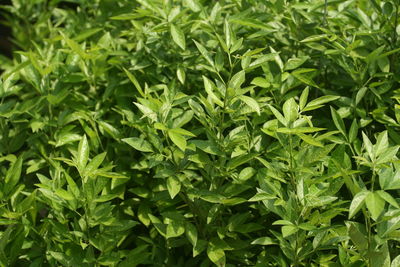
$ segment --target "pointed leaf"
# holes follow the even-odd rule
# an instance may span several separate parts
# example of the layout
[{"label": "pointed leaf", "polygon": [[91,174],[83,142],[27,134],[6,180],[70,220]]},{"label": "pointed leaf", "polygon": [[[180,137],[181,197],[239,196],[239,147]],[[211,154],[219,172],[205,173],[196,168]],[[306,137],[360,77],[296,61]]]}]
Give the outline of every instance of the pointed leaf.
[{"label": "pointed leaf", "polygon": [[180,27],[173,24],[171,24],[170,29],[173,40],[182,50],[185,50],[186,47],[185,36],[183,32],[180,28]]}]

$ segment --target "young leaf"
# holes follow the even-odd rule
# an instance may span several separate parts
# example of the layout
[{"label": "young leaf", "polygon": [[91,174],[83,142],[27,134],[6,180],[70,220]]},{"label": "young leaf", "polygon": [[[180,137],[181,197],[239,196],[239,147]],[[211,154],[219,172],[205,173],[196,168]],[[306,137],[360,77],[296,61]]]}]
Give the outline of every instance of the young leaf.
[{"label": "young leaf", "polygon": [[171,24],[170,29],[173,40],[182,50],[185,50],[186,47],[185,36],[183,32],[180,28],[180,27],[173,24]]},{"label": "young leaf", "polygon": [[343,120],[338,113],[334,108],[330,107],[331,111],[331,115],[333,120],[336,127],[342,134],[345,138],[347,138],[345,126]]},{"label": "young leaf", "polygon": [[135,76],[126,69],[124,67],[124,70],[129,79],[133,84],[139,93],[142,97],[146,97],[142,89],[142,88],[137,80]]},{"label": "young leaf", "polygon": [[210,53],[209,53],[205,47],[196,41],[194,39],[195,44],[202,55],[211,66],[213,67],[215,66]]},{"label": "young leaf", "polygon": [[243,70],[234,75],[229,82],[228,88],[229,87],[235,89],[235,90],[240,89],[241,85],[244,83],[245,79],[245,71]]},{"label": "young leaf", "polygon": [[135,149],[139,151],[146,152],[154,152],[152,147],[150,143],[144,139],[142,138],[132,137],[130,138],[125,138],[120,141],[122,141],[126,143]]},{"label": "young leaf", "polygon": [[349,209],[349,217],[347,218],[351,219],[354,215],[356,215],[359,210],[363,207],[365,200],[365,199],[369,193],[369,191],[361,191],[354,196]]},{"label": "young leaf", "polygon": [[371,214],[372,219],[376,221],[380,215],[384,210],[385,204],[385,202],[377,192],[369,192],[366,196],[365,200],[367,208]]},{"label": "young leaf", "polygon": [[170,195],[172,199],[180,192],[181,188],[181,184],[179,180],[179,179],[174,176],[171,176],[167,178],[167,188]]},{"label": "young leaf", "polygon": [[226,259],[225,257],[225,253],[223,249],[216,245],[212,242],[211,241],[208,245],[207,250],[207,254],[210,260],[215,264],[222,267],[225,266]]},{"label": "young leaf", "polygon": [[183,151],[187,150],[186,149],[187,144],[186,140],[182,135],[171,130],[169,130],[168,133],[168,135],[172,142],[176,145]]},{"label": "young leaf", "polygon": [[351,125],[349,132],[349,142],[352,143],[356,140],[358,133],[358,128],[359,130],[358,124],[356,119],[354,119]]},{"label": "young leaf", "polygon": [[83,173],[84,168],[85,169],[89,156],[89,152],[90,150],[89,145],[87,140],[86,135],[82,135],[84,136],[82,137],[78,147],[77,162],[76,161],[78,169],[78,170]]},{"label": "young leaf", "polygon": [[298,106],[294,99],[295,98],[290,98],[284,103],[283,108],[284,118],[285,116],[286,121],[291,122],[295,121],[297,119],[298,115]]},{"label": "young leaf", "polygon": [[249,96],[248,96],[243,95],[239,96],[240,101],[241,100],[247,105],[254,111],[259,115],[261,114],[260,111],[260,107],[257,101]]},{"label": "young leaf", "polygon": [[303,91],[300,97],[299,103],[299,107],[302,112],[307,103],[309,92],[309,87],[307,86]]}]

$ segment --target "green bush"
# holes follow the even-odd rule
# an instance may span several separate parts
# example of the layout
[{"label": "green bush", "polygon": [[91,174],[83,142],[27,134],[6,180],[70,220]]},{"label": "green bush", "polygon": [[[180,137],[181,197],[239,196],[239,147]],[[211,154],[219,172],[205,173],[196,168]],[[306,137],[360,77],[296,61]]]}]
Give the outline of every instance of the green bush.
[{"label": "green bush", "polygon": [[13,57],[0,56],[0,266],[260,266],[345,266],[400,267],[400,162],[398,158],[400,121],[399,0],[393,0],[270,0],[118,0],[13,0],[11,4],[1,6],[2,23],[12,29]]}]

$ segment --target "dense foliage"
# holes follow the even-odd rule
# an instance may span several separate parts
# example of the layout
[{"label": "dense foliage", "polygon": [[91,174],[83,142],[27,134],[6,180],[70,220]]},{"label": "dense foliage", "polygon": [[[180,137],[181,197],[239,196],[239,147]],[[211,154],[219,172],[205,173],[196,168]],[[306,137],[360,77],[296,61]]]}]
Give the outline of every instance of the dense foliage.
[{"label": "dense foliage", "polygon": [[11,4],[1,6],[2,23],[12,30],[13,57],[0,56],[0,266],[270,266],[345,266],[400,267],[400,162],[398,158],[400,121],[399,0],[217,0],[13,0]]}]

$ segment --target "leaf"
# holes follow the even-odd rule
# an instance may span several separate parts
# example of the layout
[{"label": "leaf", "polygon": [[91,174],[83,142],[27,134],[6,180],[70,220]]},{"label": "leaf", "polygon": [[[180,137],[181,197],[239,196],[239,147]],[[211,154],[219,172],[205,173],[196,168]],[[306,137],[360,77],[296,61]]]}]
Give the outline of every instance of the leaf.
[{"label": "leaf", "polygon": [[77,158],[77,165],[78,169],[82,174],[86,166],[87,162],[89,158],[89,145],[87,140],[86,135],[83,135],[80,142],[79,142]]},{"label": "leaf", "polygon": [[323,147],[323,144],[311,136],[303,134],[297,134],[303,141],[311,145],[319,147]]},{"label": "leaf", "polygon": [[251,242],[252,245],[276,245],[278,244],[269,237],[261,237],[259,238],[258,238]]},{"label": "leaf", "polygon": [[166,232],[166,237],[168,238],[172,238],[182,236],[180,235],[184,234],[185,230],[183,222],[182,222],[178,220],[173,220],[167,225]]},{"label": "leaf", "polygon": [[207,253],[207,254],[209,258],[212,262],[218,266],[224,267],[226,262],[225,253],[223,249],[216,245],[211,242],[209,244],[208,242]]},{"label": "leaf", "polygon": [[259,115],[261,114],[260,111],[260,107],[257,101],[249,96],[248,96],[243,95],[239,96],[240,101],[241,100],[247,105],[254,111]]},{"label": "leaf", "polygon": [[309,92],[309,87],[306,87],[303,91],[300,97],[299,103],[299,107],[302,112],[307,103]]},{"label": "leaf", "polygon": [[180,27],[173,24],[171,24],[170,29],[173,40],[182,50],[185,50],[186,48],[185,36],[183,32],[180,28]]},{"label": "leaf", "polygon": [[125,138],[120,141],[122,141],[126,143],[135,149],[142,152],[154,152],[154,151],[150,143],[144,139],[143,138],[131,137],[129,138]]},{"label": "leaf", "polygon": [[293,225],[286,225],[282,226],[282,236],[285,238],[297,232],[300,229],[297,226]]},{"label": "leaf", "polygon": [[367,208],[371,214],[372,219],[376,221],[380,215],[384,210],[385,205],[385,201],[380,197],[379,193],[375,192],[369,192],[366,196],[365,200]]},{"label": "leaf", "polygon": [[90,176],[93,171],[97,170],[100,165],[101,165],[104,160],[107,153],[105,152],[104,152],[100,154],[95,156],[86,167],[85,169],[84,176]]},{"label": "leaf", "polygon": [[309,56],[303,56],[295,58],[290,58],[287,62],[284,67],[284,70],[292,70],[297,68],[301,66],[303,63],[309,59]]},{"label": "leaf", "polygon": [[388,137],[387,131],[384,131],[380,133],[377,138],[376,143],[374,146],[375,157],[379,157],[383,152],[387,152],[386,151],[389,146]]},{"label": "leaf", "polygon": [[316,106],[320,106],[326,103],[336,100],[340,98],[340,96],[326,95],[321,97],[320,97],[309,102],[304,109],[304,111],[310,110],[314,107]]},{"label": "leaf", "polygon": [[215,66],[210,54],[204,46],[194,40],[194,42],[196,46],[202,55],[211,66],[213,67]]},{"label": "leaf", "polygon": [[363,131],[362,133],[363,141],[363,143],[371,160],[374,161],[375,159],[375,155],[374,151],[373,146],[370,140]]},{"label": "leaf", "polygon": [[254,202],[273,199],[277,198],[275,196],[270,194],[266,192],[260,192],[258,193],[248,200],[250,202]]},{"label": "leaf", "polygon": [[172,142],[176,145],[183,151],[187,150],[186,149],[187,144],[186,140],[182,135],[170,130],[169,132],[168,130],[168,135]]},{"label": "leaf", "polygon": [[394,197],[393,197],[388,193],[386,191],[380,190],[375,192],[377,193],[377,194],[388,203],[397,208],[400,208],[399,204],[397,202]]},{"label": "leaf", "polygon": [[70,201],[75,199],[74,195],[71,193],[63,189],[57,189],[55,192],[56,195],[65,200]]},{"label": "leaf", "polygon": [[184,68],[180,67],[177,70],[177,76],[178,80],[182,83],[180,84],[185,84],[186,75],[185,72]]},{"label": "leaf", "polygon": [[284,118],[285,116],[286,121],[290,122],[294,122],[297,119],[298,115],[298,106],[294,99],[295,98],[290,98],[284,103],[283,108]]},{"label": "leaf", "polygon": [[294,128],[280,128],[276,129],[277,132],[291,134],[299,134],[308,133],[312,133],[320,131],[325,130],[325,128],[309,127],[298,127]]},{"label": "leaf", "polygon": [[344,124],[343,120],[338,113],[334,108],[330,107],[331,111],[331,115],[333,120],[336,127],[342,134],[345,138],[347,138],[345,125]]},{"label": "leaf", "polygon": [[271,105],[269,105],[269,107],[274,115],[282,124],[286,126],[287,124],[287,119],[284,117],[283,116],[280,112]]},{"label": "leaf", "polygon": [[186,236],[189,241],[192,245],[194,247],[196,246],[198,238],[198,234],[197,229],[192,223],[187,222],[185,226],[185,230]]},{"label": "leaf", "polygon": [[354,119],[351,125],[349,132],[349,142],[352,143],[356,140],[358,133],[358,128],[359,130],[358,124],[356,119]]},{"label": "leaf", "polygon": [[146,97],[142,89],[142,88],[134,75],[127,70],[128,69],[123,68],[130,81],[131,81],[139,93],[142,97]]},{"label": "leaf", "polygon": [[234,75],[229,82],[228,88],[229,87],[230,87],[236,90],[240,89],[241,85],[244,83],[245,79],[245,71],[243,70]]},{"label": "leaf", "polygon": [[258,86],[262,88],[266,88],[270,87],[270,83],[264,78],[261,77],[258,77],[254,78],[251,82],[251,84]]},{"label": "leaf", "polygon": [[176,195],[180,192],[181,188],[181,184],[179,180],[179,179],[174,176],[171,176],[167,178],[167,188],[171,198],[174,199]]},{"label": "leaf", "polygon": [[224,103],[218,98],[214,92],[215,85],[210,81],[207,77],[203,76],[203,80],[205,89],[208,95],[213,101],[216,104],[221,107],[224,107]]},{"label": "leaf", "polygon": [[21,155],[17,159],[10,167],[7,171],[6,176],[4,181],[5,183],[4,189],[4,193],[7,195],[11,193],[14,188],[18,183],[21,177],[22,164],[23,160]]},{"label": "leaf", "polygon": [[239,180],[244,181],[248,180],[249,179],[255,175],[257,173],[256,170],[251,167],[247,167],[243,169],[240,173],[238,177]]},{"label": "leaf", "polygon": [[83,50],[79,44],[74,41],[75,40],[70,39],[62,33],[61,34],[64,40],[71,49],[74,52],[84,59],[88,59],[89,57],[89,55]]},{"label": "leaf", "polygon": [[361,191],[354,196],[349,209],[349,216],[348,218],[350,219],[357,214],[358,211],[363,207],[365,200],[365,199],[369,193],[369,191]]},{"label": "leaf", "polygon": [[384,151],[380,152],[383,153],[377,158],[376,163],[377,164],[382,164],[390,162],[396,160],[397,158],[396,156],[399,149],[399,146],[394,146],[389,148]]}]

